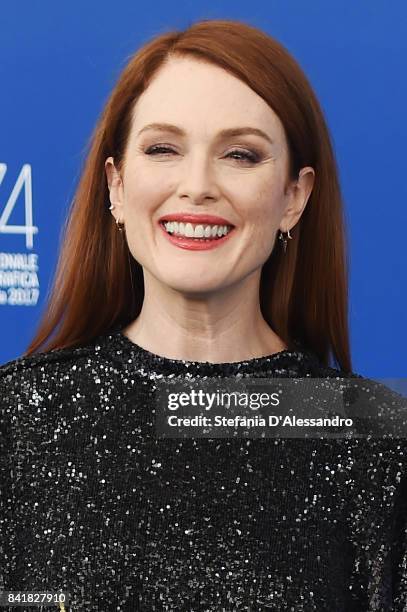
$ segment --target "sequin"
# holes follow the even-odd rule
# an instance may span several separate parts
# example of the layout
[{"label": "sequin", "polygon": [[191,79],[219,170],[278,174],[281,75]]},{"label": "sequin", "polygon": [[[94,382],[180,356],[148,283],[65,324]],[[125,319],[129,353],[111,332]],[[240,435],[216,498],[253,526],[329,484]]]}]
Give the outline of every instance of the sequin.
[{"label": "sequin", "polygon": [[[0,590],[68,590],[71,600],[66,612],[106,612],[163,611],[190,612],[283,611],[330,612],[407,610],[407,489],[405,440],[361,439],[346,440],[290,439],[157,439],[155,435],[152,398],[155,381],[174,376],[199,380],[209,377],[315,377],[358,376],[322,366],[313,354],[302,349],[283,351],[271,356],[227,364],[216,364],[173,360],[155,355],[134,344],[117,329],[84,346],[22,357],[0,367],[2,431],[1,476],[1,527]],[[374,399],[385,411],[397,395],[374,381],[368,381]],[[49,610],[53,608],[28,607],[24,610]]]}]

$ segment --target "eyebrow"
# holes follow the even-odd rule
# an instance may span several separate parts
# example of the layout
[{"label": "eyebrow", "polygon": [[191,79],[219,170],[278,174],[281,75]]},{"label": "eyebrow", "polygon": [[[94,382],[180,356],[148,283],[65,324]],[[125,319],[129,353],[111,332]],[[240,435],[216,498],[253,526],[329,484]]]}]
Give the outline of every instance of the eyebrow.
[{"label": "eyebrow", "polygon": [[[256,135],[261,137],[273,145],[273,140],[263,131],[260,129],[252,127],[236,127],[234,128],[229,128],[221,130],[218,134],[218,138],[234,137],[244,135]],[[138,132],[137,136],[148,130],[164,131],[173,133],[184,137],[187,133],[181,128],[175,125],[166,123],[152,123],[145,126]]]}]

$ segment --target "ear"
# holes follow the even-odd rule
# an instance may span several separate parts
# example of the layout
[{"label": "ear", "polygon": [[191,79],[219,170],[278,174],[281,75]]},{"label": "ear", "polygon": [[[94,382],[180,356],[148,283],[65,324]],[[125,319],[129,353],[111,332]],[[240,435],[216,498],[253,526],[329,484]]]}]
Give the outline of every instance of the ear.
[{"label": "ear", "polygon": [[105,168],[109,191],[109,198],[111,203],[115,208],[119,217],[122,217],[123,197],[123,182],[120,174],[116,168],[114,164],[113,157],[108,157],[105,162]]},{"label": "ear", "polygon": [[315,177],[315,173],[313,167],[303,167],[300,172],[298,180],[290,190],[289,197],[289,202],[280,223],[280,230],[285,233],[286,232],[294,227],[300,218],[305,208],[311,194],[313,188]]}]

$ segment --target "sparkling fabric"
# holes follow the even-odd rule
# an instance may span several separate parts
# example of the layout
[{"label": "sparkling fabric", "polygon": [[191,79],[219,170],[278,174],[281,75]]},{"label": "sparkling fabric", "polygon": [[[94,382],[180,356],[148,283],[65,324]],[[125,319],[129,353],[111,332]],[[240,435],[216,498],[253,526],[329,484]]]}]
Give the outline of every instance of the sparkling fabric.
[{"label": "sparkling fabric", "polygon": [[[405,439],[363,439],[156,439],[153,394],[155,381],[167,376],[198,379],[209,377],[358,377],[322,366],[313,354],[303,349],[283,351],[272,356],[227,364],[188,362],[160,357],[134,344],[116,328],[85,346],[51,351],[11,361],[0,368],[0,389],[2,422],[1,483],[1,529],[0,588],[8,590],[66,590],[72,598],[66,612],[154,611],[199,612],[264,611],[407,611],[407,488]],[[398,394],[370,380],[372,398],[386,410]],[[48,607],[1,608],[9,610],[56,610]]]}]

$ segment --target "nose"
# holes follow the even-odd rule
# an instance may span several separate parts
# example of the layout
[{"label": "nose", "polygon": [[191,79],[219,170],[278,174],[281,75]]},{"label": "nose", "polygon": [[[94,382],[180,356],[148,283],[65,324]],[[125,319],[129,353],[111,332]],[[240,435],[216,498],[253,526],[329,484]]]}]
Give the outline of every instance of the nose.
[{"label": "nose", "polygon": [[180,198],[187,198],[196,204],[200,204],[208,199],[217,200],[219,196],[219,189],[216,182],[215,174],[208,157],[203,154],[197,154],[191,155],[189,159],[180,169],[180,173],[177,194]]}]

